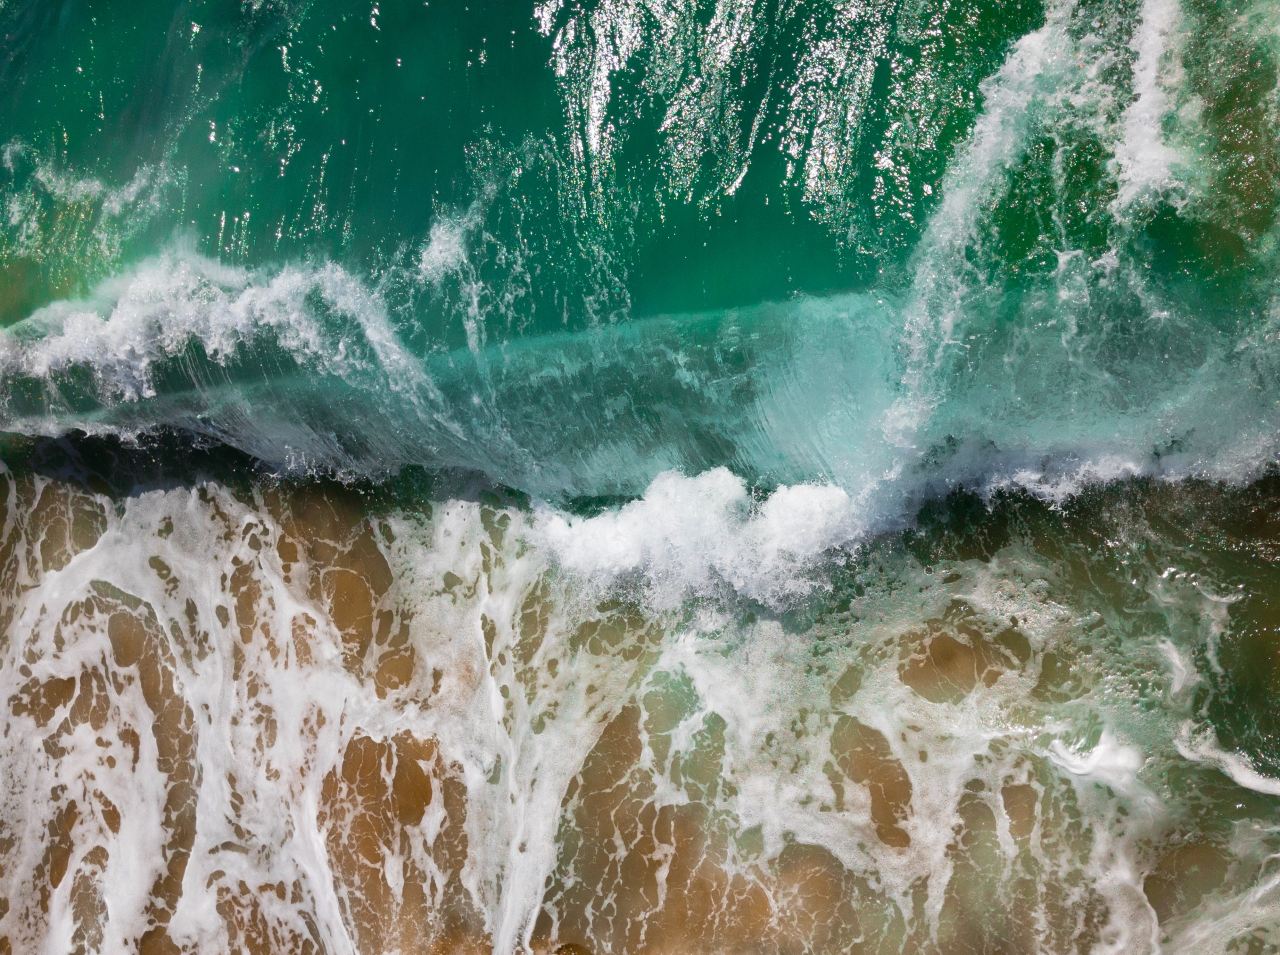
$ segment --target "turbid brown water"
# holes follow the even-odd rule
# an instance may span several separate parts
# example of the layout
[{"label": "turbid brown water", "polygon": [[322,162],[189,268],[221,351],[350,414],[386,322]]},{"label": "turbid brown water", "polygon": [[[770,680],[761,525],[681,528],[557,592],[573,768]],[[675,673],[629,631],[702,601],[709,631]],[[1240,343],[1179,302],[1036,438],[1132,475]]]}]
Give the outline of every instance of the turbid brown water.
[{"label": "turbid brown water", "polygon": [[823,570],[826,587],[779,617],[729,594],[658,609],[640,578],[603,586],[560,568],[533,510],[504,499],[370,499],[337,484],[209,479],[123,493],[91,474],[35,465],[26,457],[4,471],[2,650],[4,801],[0,824],[4,950],[479,952],[523,946],[539,952],[977,952],[1185,950],[1268,951],[1277,913],[1274,725],[1280,484],[1270,478],[1245,489],[1135,482],[1095,490],[1060,511],[1022,496],[984,503],[962,496],[926,509],[917,530],[886,537]]}]

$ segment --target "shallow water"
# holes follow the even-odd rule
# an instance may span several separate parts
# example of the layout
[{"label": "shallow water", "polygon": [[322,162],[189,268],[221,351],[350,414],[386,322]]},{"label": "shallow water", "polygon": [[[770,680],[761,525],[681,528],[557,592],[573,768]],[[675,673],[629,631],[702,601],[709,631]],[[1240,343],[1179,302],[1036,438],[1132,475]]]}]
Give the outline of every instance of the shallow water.
[{"label": "shallow water", "polygon": [[[1247,488],[1128,481],[1086,492],[1058,509],[1020,493],[986,503],[962,494],[927,508],[914,529],[872,540],[856,555],[803,568],[815,591],[781,616],[732,591],[732,581],[713,569],[701,594],[673,600],[670,579],[567,559],[562,520],[500,496],[389,495],[327,483],[198,479],[118,493],[118,460],[101,475],[51,450],[16,456],[4,474],[3,708],[5,929],[9,950],[564,951],[1269,951],[1280,937],[1275,696],[1280,483],[1269,478]],[[574,547],[615,543],[579,517]]]}]

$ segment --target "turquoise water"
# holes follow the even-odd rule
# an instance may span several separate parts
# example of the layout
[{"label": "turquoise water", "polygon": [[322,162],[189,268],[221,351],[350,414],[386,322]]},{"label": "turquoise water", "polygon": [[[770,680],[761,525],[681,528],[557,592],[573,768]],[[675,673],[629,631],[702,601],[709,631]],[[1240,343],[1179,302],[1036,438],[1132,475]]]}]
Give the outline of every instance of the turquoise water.
[{"label": "turquoise water", "polygon": [[281,468],[384,475],[408,464],[469,471],[546,498],[638,493],[660,472],[727,466],[756,483],[826,480],[895,501],[909,482],[1042,479],[1089,467],[1244,477],[1275,457],[1275,45],[1265,6],[1152,3],[876,5],[854,11],[817,4],[615,4],[500,11],[426,5],[140,4],[108,18],[77,9],[6,7],[4,204],[4,419],[9,430],[40,434],[181,428],[224,441]]},{"label": "turquoise water", "polygon": [[550,0],[523,4],[425,0],[0,0],[0,779],[0,950],[411,952],[1268,952],[1280,945],[1277,550],[1280,491],[1280,10],[1272,0]]}]

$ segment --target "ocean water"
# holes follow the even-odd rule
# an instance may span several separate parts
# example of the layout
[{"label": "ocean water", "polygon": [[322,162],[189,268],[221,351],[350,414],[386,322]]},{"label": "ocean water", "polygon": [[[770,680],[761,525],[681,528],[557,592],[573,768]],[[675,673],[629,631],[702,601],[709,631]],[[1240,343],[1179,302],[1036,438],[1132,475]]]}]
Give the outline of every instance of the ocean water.
[{"label": "ocean water", "polygon": [[1280,10],[1273,0],[552,0],[522,4],[449,0],[0,0],[0,952],[647,953],[1274,952],[1280,945]]}]

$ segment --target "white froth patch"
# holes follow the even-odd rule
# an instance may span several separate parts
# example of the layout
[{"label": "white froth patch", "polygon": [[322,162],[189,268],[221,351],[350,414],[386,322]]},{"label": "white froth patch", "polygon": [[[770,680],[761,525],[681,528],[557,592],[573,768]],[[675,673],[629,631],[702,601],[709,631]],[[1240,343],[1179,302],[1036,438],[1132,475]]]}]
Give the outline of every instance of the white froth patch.
[{"label": "white froth patch", "polygon": [[579,518],[540,508],[535,531],[563,569],[606,585],[628,577],[645,577],[659,603],[675,602],[688,594],[726,584],[745,596],[771,604],[809,592],[815,585],[811,570],[824,554],[854,539],[862,529],[849,493],[834,485],[783,485],[761,504],[753,501],[744,481],[723,467],[692,477],[669,471],[655,478],[641,499],[591,518]]},{"label": "white froth patch", "polygon": [[103,391],[120,400],[134,401],[155,396],[153,376],[157,363],[180,355],[195,342],[216,362],[227,362],[244,346],[266,335],[300,361],[338,374],[369,361],[400,373],[389,380],[401,380],[414,366],[396,339],[379,296],[333,263],[314,267],[288,267],[263,276],[190,253],[172,253],[144,263],[126,275],[106,281],[84,300],[58,302],[41,309],[0,338],[0,374],[48,380],[77,368],[90,369]]},{"label": "white froth patch", "polygon": [[1108,729],[1102,732],[1095,746],[1086,752],[1070,748],[1057,739],[1050,745],[1049,756],[1053,763],[1073,776],[1107,786],[1118,793],[1130,793],[1139,787],[1138,775],[1145,763],[1145,758],[1141,750],[1119,738],[1115,733]]},{"label": "white froth patch", "polygon": [[1177,696],[1188,687],[1195,684],[1200,679],[1194,667],[1172,642],[1168,639],[1162,639],[1155,645],[1166,662],[1170,672],[1170,683],[1169,692],[1171,696]]},{"label": "white froth patch", "polygon": [[1068,29],[1073,3],[1055,3],[1047,10],[1044,26],[1017,39],[999,70],[980,84],[983,105],[969,138],[949,170],[942,186],[942,199],[930,219],[915,256],[913,285],[902,322],[905,368],[901,380],[902,394],[882,420],[886,441],[901,447],[911,447],[942,398],[935,382],[963,314],[960,304],[968,298],[970,275],[955,264],[964,260],[985,206],[1008,185],[1007,173],[1025,150],[1036,114],[1065,95],[1080,64]]},{"label": "white froth patch", "polygon": [[1101,455],[1073,468],[1051,472],[1046,466],[1039,469],[1024,468],[990,478],[983,488],[984,495],[989,497],[1002,490],[1015,489],[1026,492],[1055,505],[1062,505],[1088,487],[1108,484],[1148,473],[1151,469],[1130,458],[1118,455]]},{"label": "white froth patch", "polygon": [[479,211],[474,206],[467,214],[454,218],[442,218],[432,224],[426,244],[419,255],[418,269],[420,280],[429,283],[437,283],[446,277],[459,271],[467,261],[468,236],[479,224]]},{"label": "white froth patch", "polygon": [[1167,141],[1163,131],[1165,120],[1174,110],[1169,90],[1179,88],[1181,77],[1180,55],[1182,12],[1176,0],[1144,0],[1140,21],[1130,44],[1136,58],[1133,69],[1133,99],[1125,111],[1121,123],[1121,136],[1114,153],[1119,175],[1119,190],[1115,200],[1116,207],[1124,209],[1145,196],[1158,195],[1178,184],[1177,170],[1182,161],[1181,153]]},{"label": "white froth patch", "polygon": [[1280,779],[1260,773],[1246,756],[1222,748],[1212,729],[1197,730],[1191,720],[1180,725],[1175,741],[1179,754],[1190,761],[1217,767],[1239,785],[1254,792],[1280,797]]}]

